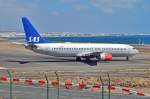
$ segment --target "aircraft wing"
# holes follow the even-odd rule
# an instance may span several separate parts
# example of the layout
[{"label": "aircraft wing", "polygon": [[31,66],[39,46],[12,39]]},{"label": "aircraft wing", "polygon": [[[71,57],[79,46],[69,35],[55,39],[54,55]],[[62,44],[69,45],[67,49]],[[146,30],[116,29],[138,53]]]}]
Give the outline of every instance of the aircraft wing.
[{"label": "aircraft wing", "polygon": [[99,56],[101,52],[82,52],[80,53],[76,56],[83,57],[94,57]]}]

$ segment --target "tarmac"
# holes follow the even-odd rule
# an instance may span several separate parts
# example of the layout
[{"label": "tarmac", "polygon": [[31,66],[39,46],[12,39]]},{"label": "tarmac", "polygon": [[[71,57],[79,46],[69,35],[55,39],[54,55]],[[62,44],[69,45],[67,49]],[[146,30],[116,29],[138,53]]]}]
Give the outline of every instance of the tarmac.
[{"label": "tarmac", "polygon": [[[150,70],[150,45],[132,45],[134,46],[141,52],[128,60],[130,61],[126,61],[125,58],[113,58],[113,60],[108,62],[104,61],[99,62],[97,65],[97,61],[94,59],[91,60],[93,61],[87,62],[83,60],[82,62],[78,62],[73,58],[54,57],[45,55],[38,54],[26,49],[25,49],[23,45],[14,44],[6,40],[0,40],[0,71],[2,74],[3,69],[7,69],[15,71],[25,72],[29,72],[34,73],[32,72],[49,71],[53,71],[80,72],[87,72],[112,71],[122,70],[135,69]],[[46,98],[46,93],[44,88],[26,86],[26,87],[14,85],[13,87],[14,89],[14,95],[18,97],[21,97],[21,99],[42,99],[42,97]],[[73,99],[97,99],[97,98],[101,99],[101,93],[83,92],[73,90],[68,92],[68,90],[62,89],[61,90],[61,99],[70,99],[70,97]],[[111,99],[149,99],[149,97],[140,97],[129,95],[123,95],[125,96],[119,95],[112,95]],[[9,88],[7,84],[0,84],[0,96],[2,96],[6,97],[5,99],[9,98],[8,94],[8,90]],[[52,97],[56,97],[56,92],[52,91],[50,92],[54,94]],[[41,92],[45,92],[44,94]]]},{"label": "tarmac", "polygon": [[9,69],[24,71],[43,71],[47,70],[52,71],[83,71],[88,72],[88,71],[92,72],[101,70],[106,71],[118,70],[133,69],[150,69],[150,45],[145,45],[137,46],[136,44],[136,48],[138,48],[140,52],[140,53],[134,56],[128,61],[125,60],[125,58],[113,58],[113,60],[111,61],[102,61],[98,63],[97,63],[96,59],[94,59],[89,62],[87,62],[83,60],[82,62],[78,62],[73,58],[54,57],[45,55],[38,54],[26,49],[25,49],[23,45],[19,45],[13,44],[7,41],[0,41],[0,68],[4,68]]}]

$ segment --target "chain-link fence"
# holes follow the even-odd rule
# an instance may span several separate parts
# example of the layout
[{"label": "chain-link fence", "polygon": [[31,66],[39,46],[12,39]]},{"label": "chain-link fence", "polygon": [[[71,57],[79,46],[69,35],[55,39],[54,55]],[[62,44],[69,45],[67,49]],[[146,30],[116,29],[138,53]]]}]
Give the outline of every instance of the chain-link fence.
[{"label": "chain-link fence", "polygon": [[103,72],[105,71],[93,72],[72,72],[55,71],[33,72],[22,72],[16,71],[18,72],[11,70],[12,71],[6,70],[0,70],[0,99],[78,99],[78,98],[82,99],[86,98],[87,99],[136,99],[149,99],[148,94],[149,94],[150,82],[150,70],[138,71],[139,70],[132,71],[134,70],[123,71]]}]

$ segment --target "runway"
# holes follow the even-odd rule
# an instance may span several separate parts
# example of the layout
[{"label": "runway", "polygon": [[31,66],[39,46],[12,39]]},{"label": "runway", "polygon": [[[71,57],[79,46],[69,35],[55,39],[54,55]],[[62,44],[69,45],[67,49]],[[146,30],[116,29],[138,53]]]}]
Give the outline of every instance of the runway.
[{"label": "runway", "polygon": [[[107,61],[101,61],[98,65],[96,60],[93,60],[89,62],[84,61],[84,59],[82,62],[78,62],[74,59],[76,58],[64,58],[48,56],[35,53],[31,51],[25,49],[24,46],[23,46],[12,44],[8,42],[1,42],[0,45],[1,45],[0,50],[0,66],[1,68],[5,68],[25,71],[43,71],[48,70],[53,71],[57,70],[58,71],[97,71],[102,70],[106,71],[113,70],[131,69],[129,68],[136,69],[149,69],[150,67],[150,50],[149,52],[146,48],[147,53],[143,52],[133,57],[128,61],[125,60],[125,58],[114,58],[113,61],[105,62]],[[150,49],[150,46],[147,48]]]},{"label": "runway", "polygon": [[[27,86],[13,85],[13,97],[14,97],[21,99],[46,99],[46,88],[40,87]],[[60,89],[60,99],[101,99],[101,93],[97,93],[86,91],[72,90]],[[114,95],[116,94],[111,94],[111,99],[149,99],[149,97],[142,97],[131,95],[122,95],[120,94],[116,95],[118,94]],[[0,84],[0,97],[4,97],[4,99],[9,99],[9,85],[7,84]],[[57,91],[53,89],[50,88],[49,94],[50,98],[51,99],[57,99]],[[104,96],[104,98],[108,98],[108,93],[105,93]]]}]

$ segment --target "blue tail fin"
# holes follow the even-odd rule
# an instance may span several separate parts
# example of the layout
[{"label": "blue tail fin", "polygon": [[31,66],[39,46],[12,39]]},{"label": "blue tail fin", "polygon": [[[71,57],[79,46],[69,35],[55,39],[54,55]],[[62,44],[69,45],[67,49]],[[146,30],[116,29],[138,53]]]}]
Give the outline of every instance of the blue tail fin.
[{"label": "blue tail fin", "polygon": [[39,34],[30,22],[26,17],[22,17],[22,21],[23,25],[26,38],[27,43],[33,44],[42,43],[48,43],[50,42],[46,40],[39,35]]}]

